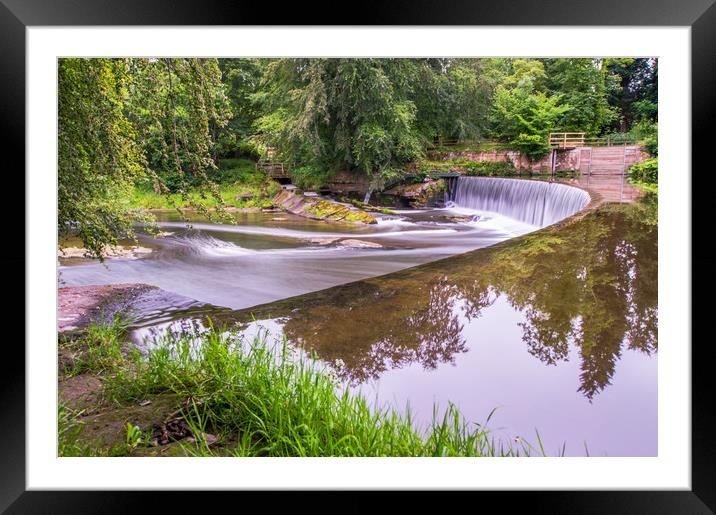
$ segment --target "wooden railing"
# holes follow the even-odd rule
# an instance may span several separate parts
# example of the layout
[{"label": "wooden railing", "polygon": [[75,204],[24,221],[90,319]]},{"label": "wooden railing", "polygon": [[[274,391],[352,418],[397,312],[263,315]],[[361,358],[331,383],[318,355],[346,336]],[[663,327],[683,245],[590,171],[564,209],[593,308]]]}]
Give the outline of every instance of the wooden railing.
[{"label": "wooden railing", "polygon": [[585,132],[563,132],[559,133],[549,133],[549,146],[555,148],[572,148],[584,146],[585,142]]},{"label": "wooden railing", "polygon": [[600,137],[594,137],[586,138],[583,132],[562,132],[558,133],[549,133],[549,145],[553,148],[563,148],[590,147],[632,145],[636,145],[638,142],[636,138],[626,134],[619,134]]},{"label": "wooden railing", "polygon": [[256,169],[264,171],[268,176],[275,179],[284,178],[290,178],[290,175],[285,166],[283,162],[265,161],[258,161],[256,164]]}]

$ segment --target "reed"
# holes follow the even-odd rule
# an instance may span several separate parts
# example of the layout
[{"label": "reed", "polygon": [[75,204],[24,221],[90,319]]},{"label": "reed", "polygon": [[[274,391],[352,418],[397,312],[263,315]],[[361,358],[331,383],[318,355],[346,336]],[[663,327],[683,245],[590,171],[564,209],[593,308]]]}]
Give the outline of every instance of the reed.
[{"label": "reed", "polygon": [[[390,408],[371,406],[365,397],[342,388],[328,368],[291,350],[284,341],[270,341],[265,330],[249,342],[234,332],[212,328],[200,334],[167,334],[154,341],[148,353],[133,352],[126,363],[105,380],[105,392],[111,401],[123,403],[149,398],[153,395],[170,393],[187,400],[180,412],[196,437],[193,444],[184,444],[185,453],[196,456],[230,455],[241,456],[329,456],[346,457],[369,456],[517,456],[530,454],[535,450],[522,439],[519,446],[495,440],[484,424],[467,423],[452,403],[442,413],[435,407],[432,423],[422,429],[415,423],[408,409],[403,415]],[[218,437],[218,445],[209,446],[204,437],[208,432]]]}]

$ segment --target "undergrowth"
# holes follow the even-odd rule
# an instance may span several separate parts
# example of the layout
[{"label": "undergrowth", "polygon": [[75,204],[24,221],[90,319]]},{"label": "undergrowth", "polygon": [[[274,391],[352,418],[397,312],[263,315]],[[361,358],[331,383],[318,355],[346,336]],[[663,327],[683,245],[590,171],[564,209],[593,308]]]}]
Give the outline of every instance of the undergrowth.
[{"label": "undergrowth", "polygon": [[[154,396],[170,394],[184,400],[176,412],[191,429],[193,439],[181,442],[184,453],[193,456],[326,456],[347,457],[370,456],[521,456],[544,453],[539,437],[537,449],[523,439],[508,441],[495,438],[486,427],[491,415],[484,424],[470,423],[464,419],[455,405],[451,404],[442,412],[435,406],[431,423],[424,427],[418,426],[408,409],[403,415],[392,408],[371,406],[365,397],[345,389],[329,368],[294,351],[283,341],[270,342],[266,330],[249,340],[234,332],[212,327],[199,333],[166,333],[153,341],[145,353],[135,350],[123,353],[116,350],[114,338],[123,331],[122,321],[115,318],[110,325],[99,325],[88,330],[87,340],[109,344],[106,351],[88,355],[88,361],[78,366],[83,371],[112,370],[103,377],[103,398],[113,406],[131,405]],[[125,442],[107,451],[94,451],[78,442],[79,415],[62,406],[58,414],[60,433],[60,455],[128,454],[135,447],[147,444],[149,438],[141,436],[149,429],[128,425]],[[216,440],[206,441],[210,433]]]}]

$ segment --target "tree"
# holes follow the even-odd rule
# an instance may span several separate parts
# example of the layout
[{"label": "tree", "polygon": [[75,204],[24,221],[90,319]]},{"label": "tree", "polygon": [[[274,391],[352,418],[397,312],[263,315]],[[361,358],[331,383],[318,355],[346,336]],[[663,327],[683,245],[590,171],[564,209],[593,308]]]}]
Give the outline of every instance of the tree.
[{"label": "tree", "polygon": [[415,124],[416,110],[414,102],[406,97],[406,89],[396,79],[396,59],[280,59],[269,64],[261,93],[255,97],[265,112],[256,125],[266,138],[277,146],[279,154],[296,168],[308,169],[312,174],[325,177],[338,170],[356,170],[370,177],[370,190],[382,187],[384,179],[393,169],[419,156],[422,149],[422,141]]},{"label": "tree", "polygon": [[544,66],[540,61],[517,59],[512,62],[502,63],[508,73],[502,77],[493,97],[491,115],[492,135],[504,141],[508,141],[531,160],[539,159],[549,152],[548,133],[558,129],[565,114],[571,110],[572,106],[564,102],[562,94],[549,94],[539,89],[546,78]]},{"label": "tree", "polygon": [[[152,217],[129,208],[129,198],[135,185],[142,182],[152,182],[158,191],[178,191],[186,196],[190,185],[200,186],[205,197],[208,193],[221,202],[218,188],[209,179],[208,174],[215,166],[212,156],[214,143],[213,132],[226,124],[228,109],[217,61],[213,59],[93,59],[69,58],[60,60],[58,78],[58,231],[61,236],[78,235],[90,255],[101,259],[103,251],[123,237],[134,238],[133,223],[151,221]],[[201,202],[193,202],[195,208],[207,212]]]},{"label": "tree", "polygon": [[413,64],[415,71],[411,84],[410,97],[417,107],[416,121],[418,128],[426,139],[468,139],[481,137],[487,129],[487,117],[493,88],[488,76],[484,72],[484,61],[473,59],[416,59],[407,61]]},{"label": "tree", "polygon": [[127,100],[127,115],[140,134],[147,166],[148,178],[157,190],[176,192],[186,195],[190,187],[200,187],[219,200],[218,192],[209,179],[209,173],[217,168],[214,161],[216,133],[227,125],[231,112],[217,59],[179,58],[163,58],[159,59],[132,59],[133,86]]},{"label": "tree", "polygon": [[253,96],[257,94],[267,61],[263,59],[245,58],[228,58],[219,60],[219,67],[222,73],[222,81],[226,88],[226,94],[231,107],[231,116],[226,127],[215,136],[218,154],[226,155],[232,152],[237,153],[245,152],[245,144],[252,134],[254,123],[261,114],[252,100]]},{"label": "tree", "polygon": [[641,121],[657,122],[658,113],[658,61],[654,58],[614,59],[604,59],[604,66],[617,82],[619,86],[611,91],[608,98],[609,103],[619,109],[619,119],[613,124],[614,128],[626,133],[637,123]]},{"label": "tree", "polygon": [[571,58],[567,59],[545,59],[546,87],[550,94],[561,95],[561,104],[570,106],[559,119],[558,123],[564,131],[579,132],[585,132],[592,135],[598,135],[614,121],[618,118],[618,112],[608,103],[608,95],[617,89],[618,85],[615,78],[603,64],[603,60],[599,59]]},{"label": "tree", "polygon": [[89,254],[99,258],[107,245],[116,245],[119,236],[133,236],[133,223],[142,219],[139,214],[128,209],[126,200],[135,181],[143,175],[142,153],[134,126],[128,121],[123,112],[124,103],[131,80],[129,60],[125,59],[60,59],[58,74],[58,228],[60,237],[76,234],[80,237]]}]

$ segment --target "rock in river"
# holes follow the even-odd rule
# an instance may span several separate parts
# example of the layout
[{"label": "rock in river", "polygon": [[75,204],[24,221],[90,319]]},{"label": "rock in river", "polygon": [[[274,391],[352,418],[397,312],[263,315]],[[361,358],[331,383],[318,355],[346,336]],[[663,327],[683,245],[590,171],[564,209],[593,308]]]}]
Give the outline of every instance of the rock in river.
[{"label": "rock in river", "polygon": [[355,239],[344,239],[339,242],[340,245],[349,247],[354,248],[383,248],[383,246],[377,243],[363,240]]}]

